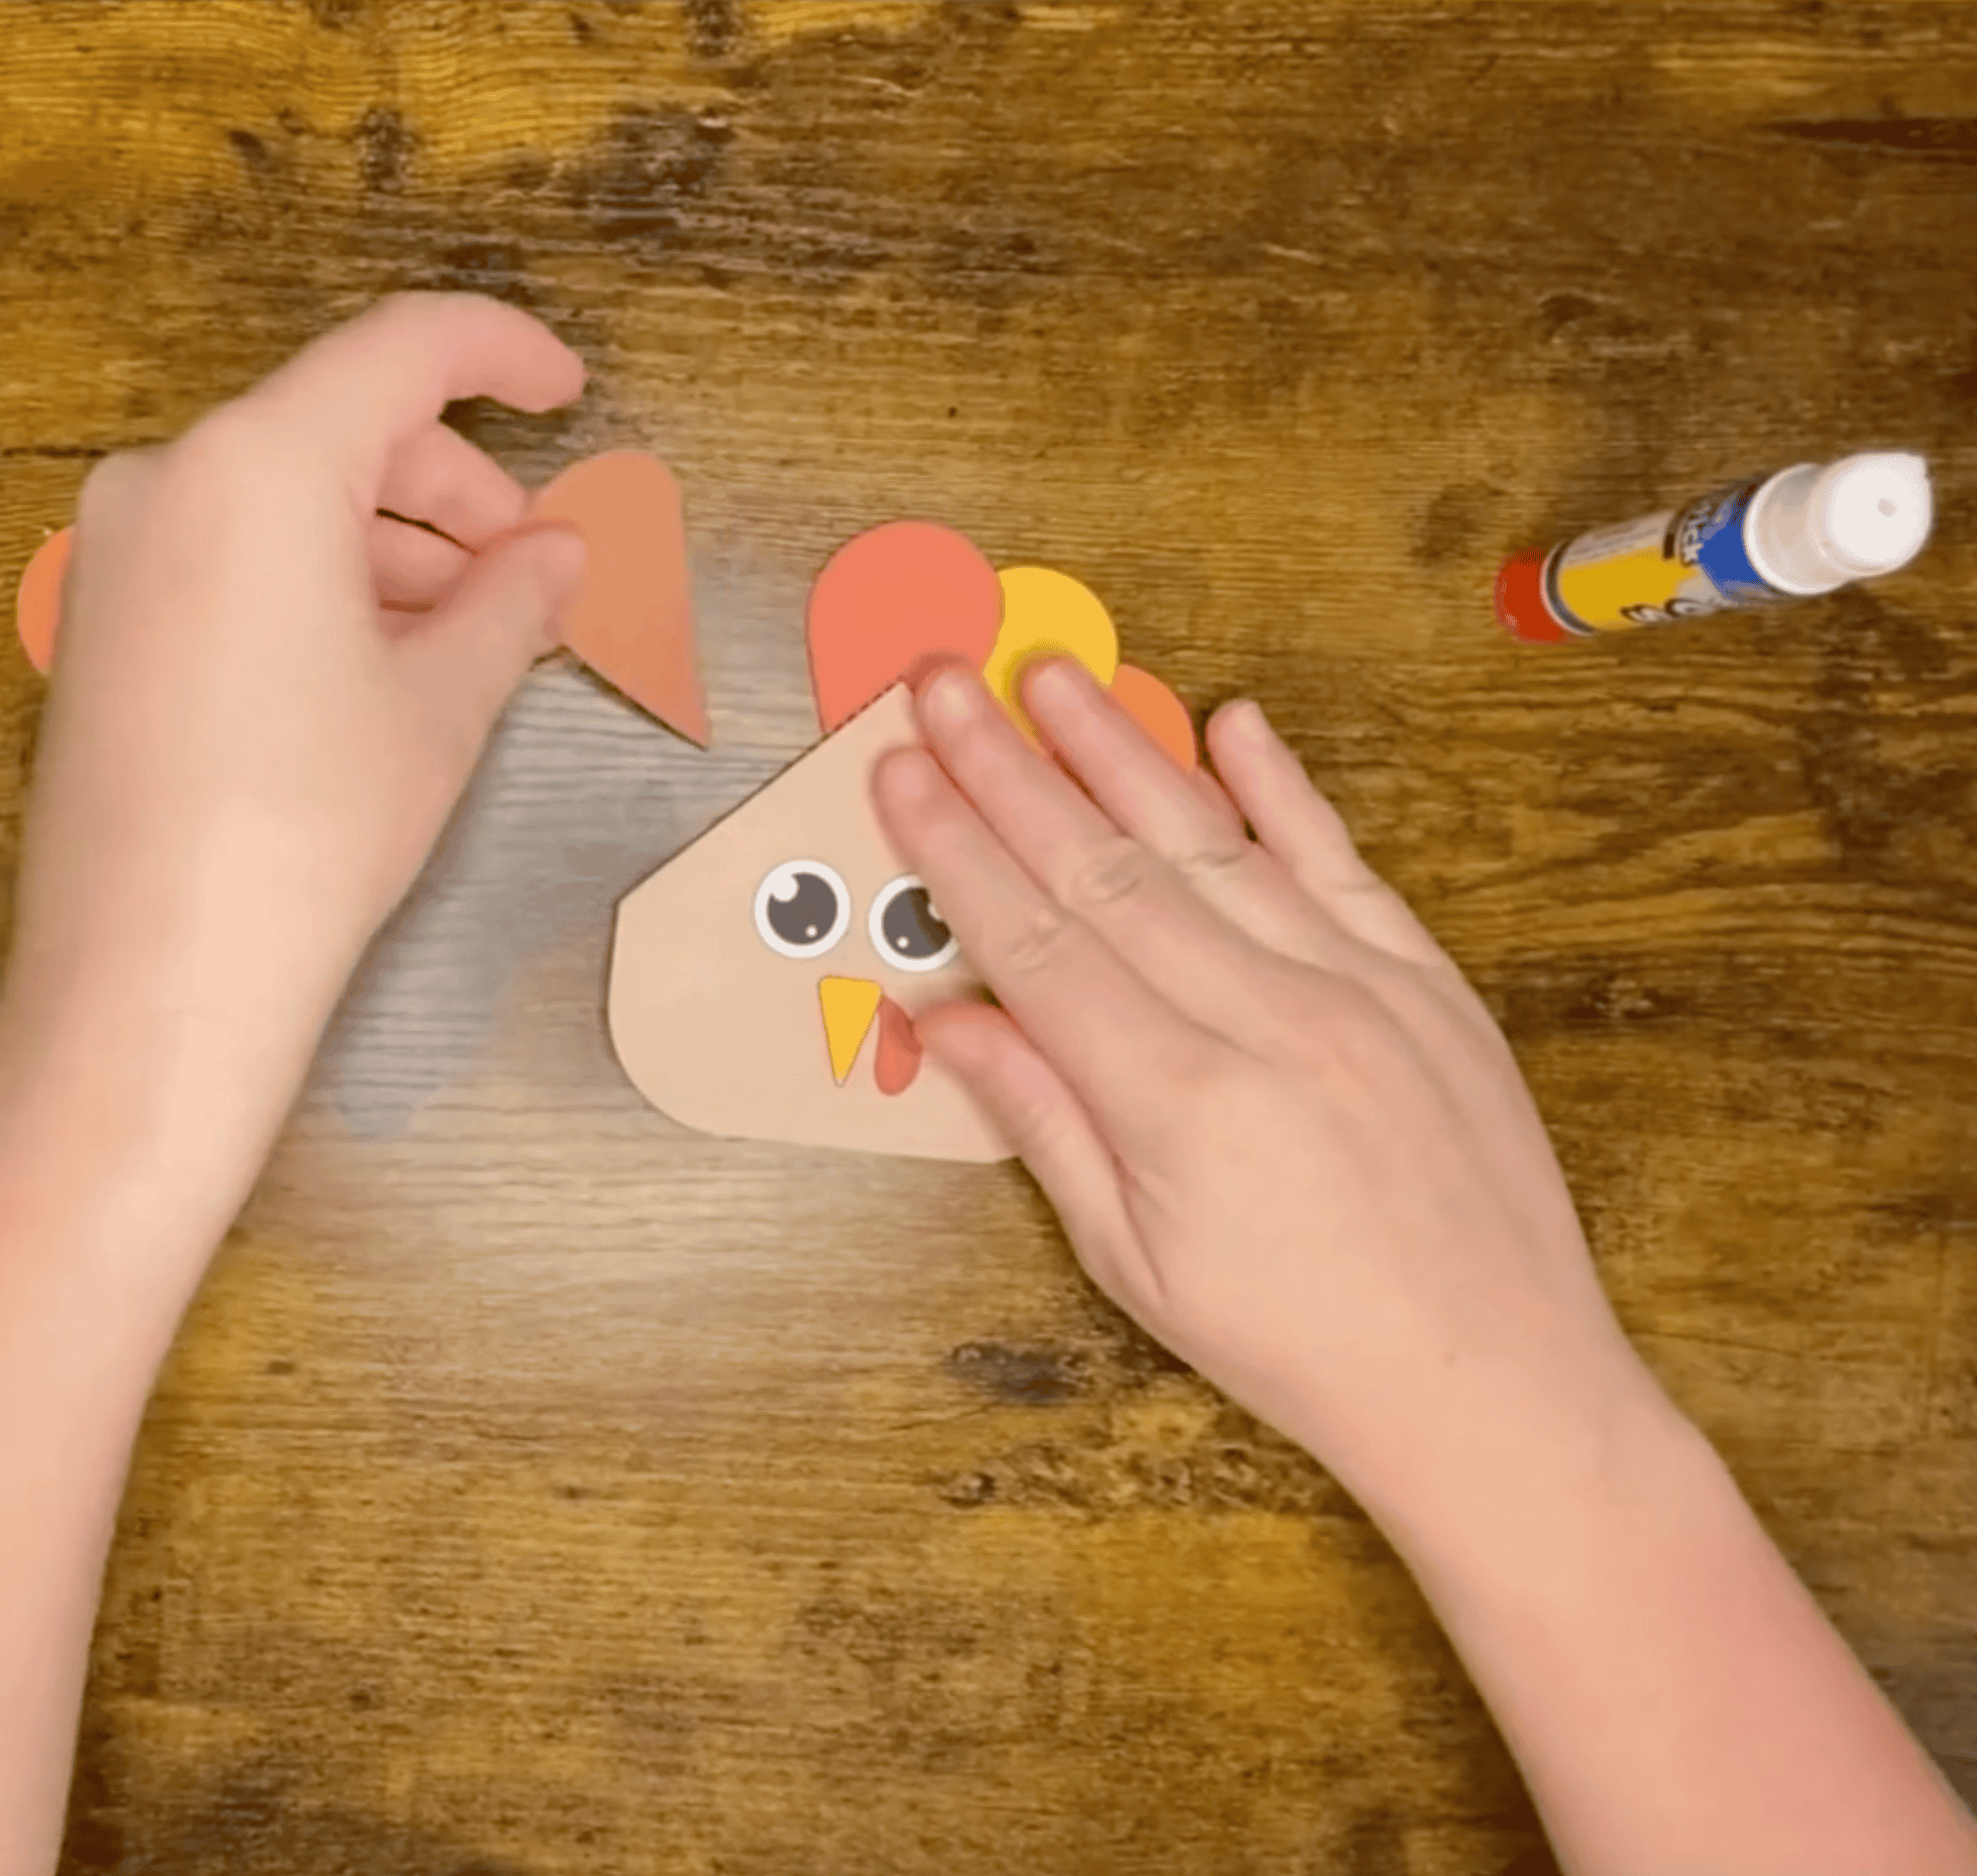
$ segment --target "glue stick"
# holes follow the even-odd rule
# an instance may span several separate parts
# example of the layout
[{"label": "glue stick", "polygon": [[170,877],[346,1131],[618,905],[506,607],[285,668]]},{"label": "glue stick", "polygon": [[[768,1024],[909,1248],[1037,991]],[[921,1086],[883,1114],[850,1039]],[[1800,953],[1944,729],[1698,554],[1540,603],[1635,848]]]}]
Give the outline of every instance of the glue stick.
[{"label": "glue stick", "polygon": [[1919,454],[1881,452],[1853,455],[1827,465],[1803,464],[1713,492],[1675,510],[1576,536],[1551,549],[1518,553],[1499,572],[1494,597],[1497,620],[1515,640],[1546,644],[1821,594],[1904,567],[1921,549],[1931,527],[1932,501],[1926,462]]}]

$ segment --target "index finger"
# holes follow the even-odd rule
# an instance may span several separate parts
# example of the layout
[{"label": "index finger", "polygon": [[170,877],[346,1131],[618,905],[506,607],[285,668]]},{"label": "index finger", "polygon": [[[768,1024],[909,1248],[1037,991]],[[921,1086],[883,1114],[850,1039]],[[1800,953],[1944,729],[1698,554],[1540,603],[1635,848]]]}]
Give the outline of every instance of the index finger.
[{"label": "index finger", "polygon": [[1057,905],[990,829],[926,750],[910,748],[890,753],[878,765],[874,787],[881,822],[925,883],[963,951],[999,1001],[1118,1146],[1151,1147],[1186,1090],[1199,1081],[1223,1046],[1143,982],[1092,929]]},{"label": "index finger", "polygon": [[244,397],[243,404],[279,411],[331,451],[338,463],[368,488],[381,479],[393,446],[457,400],[484,396],[520,410],[541,412],[577,398],[587,375],[581,360],[534,316],[482,294],[409,293],[391,296],[314,341]]}]

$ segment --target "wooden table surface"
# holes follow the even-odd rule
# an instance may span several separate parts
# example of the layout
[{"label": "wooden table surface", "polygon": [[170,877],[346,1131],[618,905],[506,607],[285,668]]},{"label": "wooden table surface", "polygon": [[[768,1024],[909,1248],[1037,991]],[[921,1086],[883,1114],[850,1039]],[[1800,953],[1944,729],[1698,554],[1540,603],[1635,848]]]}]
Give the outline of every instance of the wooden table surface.
[{"label": "wooden table surface", "polygon": [[[1723,1450],[1789,1554],[1966,1795],[1977,1796],[1977,645],[1971,637],[1977,6],[1719,0],[1622,7],[1383,0],[584,0],[13,1],[0,8],[0,580],[11,581],[101,452],[165,437],[382,291],[478,287],[539,312],[588,357],[594,389],[565,416],[461,418],[528,483],[598,447],[651,446],[684,480],[718,747],[696,755],[569,669],[530,682],[423,888],[375,953],[257,1199],[219,1258],[145,1427],[99,1635],[71,1827],[70,1871],[815,1876],[877,1872],[1533,1872],[1553,1866],[1508,1758],[1403,1570],[1327,1475],[1126,1328],[1087,1286],[1022,1175],[712,1142],[646,1112],[613,1066],[599,1007],[612,899],[813,740],[799,626],[809,576],[850,532],[915,512],[1082,577],[1113,605],[1128,651],[1201,703],[1258,694],[1390,875],[1490,996],[1529,1069],[1626,1325]],[[1804,609],[1556,650],[1514,650],[1489,625],[1488,582],[1505,553],[1763,467],[1883,443],[1926,450],[1939,478],[1939,538],[1912,572]],[[41,686],[11,647],[0,653],[0,829],[12,853]]]}]

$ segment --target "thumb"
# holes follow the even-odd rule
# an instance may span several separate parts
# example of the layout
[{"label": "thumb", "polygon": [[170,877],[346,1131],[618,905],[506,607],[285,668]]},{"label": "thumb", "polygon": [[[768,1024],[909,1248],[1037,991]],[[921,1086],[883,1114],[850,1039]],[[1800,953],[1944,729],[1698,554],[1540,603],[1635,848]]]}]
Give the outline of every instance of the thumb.
[{"label": "thumb", "polygon": [[476,739],[486,734],[530,664],[556,647],[558,609],[580,585],[589,561],[583,539],[572,528],[542,525],[514,532],[475,555],[450,598],[404,637],[398,647],[411,685]]},{"label": "thumb", "polygon": [[927,1012],[915,1022],[926,1051],[967,1089],[1017,1152],[1057,1212],[1079,1259],[1097,1283],[1117,1304],[1135,1314],[1134,1275],[1146,1263],[1138,1233],[1127,1213],[1115,1159],[1080,1100],[1004,1011],[980,1004],[962,1003]]}]

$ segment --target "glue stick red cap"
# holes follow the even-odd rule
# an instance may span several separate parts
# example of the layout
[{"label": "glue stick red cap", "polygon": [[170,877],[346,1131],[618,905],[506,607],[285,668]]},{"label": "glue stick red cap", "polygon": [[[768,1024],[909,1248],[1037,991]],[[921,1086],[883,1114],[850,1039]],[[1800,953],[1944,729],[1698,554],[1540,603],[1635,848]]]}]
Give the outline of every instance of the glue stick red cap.
[{"label": "glue stick red cap", "polygon": [[1804,463],[1767,477],[1719,489],[1680,508],[1574,537],[1546,552],[1520,552],[1502,567],[1495,586],[1495,616],[1512,637],[1524,643],[1546,644],[1827,593],[1851,582],[1896,571],[1919,553],[1932,526],[1932,499],[1926,462],[1907,452],[1870,452],[1825,465]]}]

